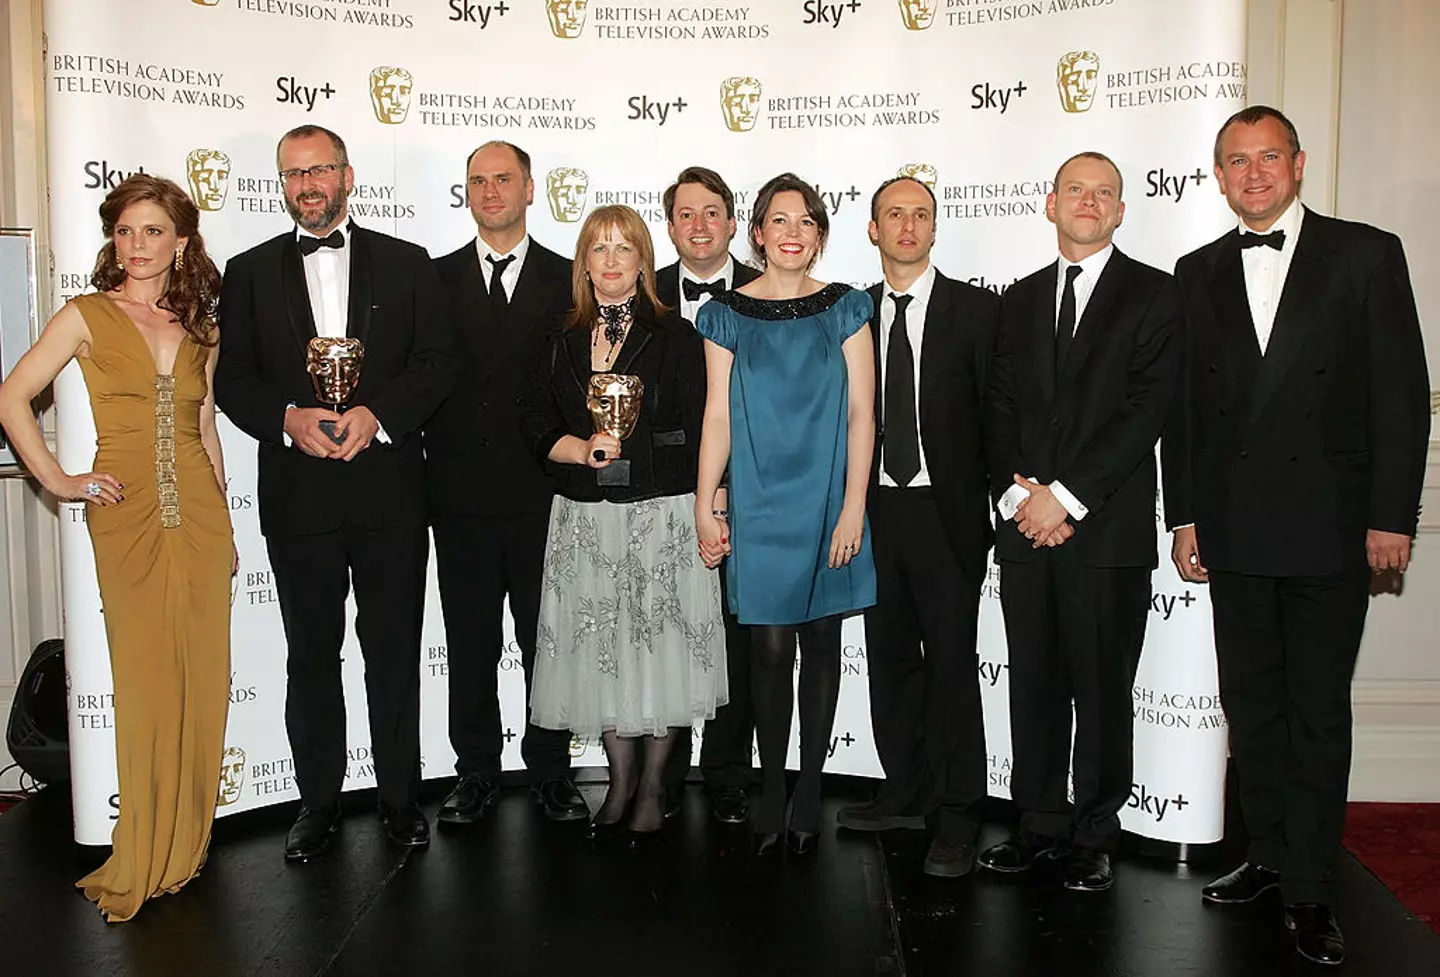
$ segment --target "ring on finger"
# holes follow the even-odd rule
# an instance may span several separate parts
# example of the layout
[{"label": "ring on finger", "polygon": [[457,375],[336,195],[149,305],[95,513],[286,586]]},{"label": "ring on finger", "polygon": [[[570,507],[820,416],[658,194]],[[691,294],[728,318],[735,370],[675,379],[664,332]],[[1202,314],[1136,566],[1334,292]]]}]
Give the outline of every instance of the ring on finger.
[{"label": "ring on finger", "polygon": [[101,496],[101,485],[96,481],[89,481],[84,487],[86,495],[93,498]]}]

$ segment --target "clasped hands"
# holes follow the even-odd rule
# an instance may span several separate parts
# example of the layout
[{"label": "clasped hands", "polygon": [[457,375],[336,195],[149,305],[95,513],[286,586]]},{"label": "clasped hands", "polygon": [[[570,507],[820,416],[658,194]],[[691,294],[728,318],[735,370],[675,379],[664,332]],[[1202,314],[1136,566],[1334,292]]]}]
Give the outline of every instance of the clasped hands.
[{"label": "clasped hands", "polygon": [[1016,472],[1013,476],[1015,483],[1028,491],[1029,495],[1019,503],[1013,517],[1019,532],[1032,542],[1032,548],[1060,546],[1074,535],[1074,526],[1067,521],[1068,512],[1048,486],[1023,477]]},{"label": "clasped hands", "polygon": [[[296,447],[311,456],[349,461],[371,445],[379,430],[379,421],[367,407],[357,406],[341,414],[325,408],[290,408],[285,413],[284,430]],[[319,425],[322,420],[335,423],[335,436],[339,441],[333,440]]]}]

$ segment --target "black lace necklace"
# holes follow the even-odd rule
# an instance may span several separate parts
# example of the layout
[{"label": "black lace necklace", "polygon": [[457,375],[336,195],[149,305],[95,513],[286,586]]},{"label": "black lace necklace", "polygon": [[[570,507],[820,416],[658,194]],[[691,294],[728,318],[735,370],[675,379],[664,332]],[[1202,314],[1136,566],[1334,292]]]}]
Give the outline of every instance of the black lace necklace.
[{"label": "black lace necklace", "polygon": [[[610,355],[614,354],[616,347],[624,340],[627,328],[633,320],[634,295],[623,303],[612,305],[598,305],[599,316],[603,323],[603,336],[611,348]],[[596,332],[592,341],[592,347],[597,346],[601,334]]]}]

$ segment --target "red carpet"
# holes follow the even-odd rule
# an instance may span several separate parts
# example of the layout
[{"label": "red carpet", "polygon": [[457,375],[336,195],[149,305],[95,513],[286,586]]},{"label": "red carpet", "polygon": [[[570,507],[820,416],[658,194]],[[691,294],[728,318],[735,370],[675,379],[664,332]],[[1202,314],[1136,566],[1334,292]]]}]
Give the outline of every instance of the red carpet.
[{"label": "red carpet", "polygon": [[1416,916],[1440,933],[1440,804],[1350,803],[1348,809],[1344,846],[1368,869]]}]

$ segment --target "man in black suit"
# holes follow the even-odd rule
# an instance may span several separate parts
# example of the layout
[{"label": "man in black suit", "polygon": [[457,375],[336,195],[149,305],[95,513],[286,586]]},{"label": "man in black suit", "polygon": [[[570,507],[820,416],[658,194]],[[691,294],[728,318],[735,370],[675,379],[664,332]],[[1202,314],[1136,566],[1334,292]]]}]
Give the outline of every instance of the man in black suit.
[{"label": "man in black suit", "polygon": [[534,801],[552,821],[584,820],[590,812],[570,778],[569,732],[539,728],[527,721],[553,484],[520,438],[518,399],[535,349],[571,306],[571,262],[530,239],[525,218],[534,193],[530,156],[515,145],[494,140],[476,148],[467,161],[467,198],[479,231],[477,237],[434,263],[451,303],[461,380],[425,428],[426,473],[447,642],[450,740],[457,756],[458,781],[437,814],[446,823],[477,822],[496,801],[503,743],[496,674],[503,650],[503,610],[507,596],[525,677],[527,719],[520,746]]},{"label": "man in black suit", "polygon": [[872,803],[840,809],[838,824],[856,831],[928,826],[933,834],[922,871],[937,877],[959,877],[972,871],[980,819],[976,809],[986,796],[986,759],[976,644],[980,592],[992,539],[981,413],[989,355],[998,320],[999,300],[993,293],[943,276],[929,261],[936,234],[936,200],[928,185],[906,176],[884,182],[872,197],[869,236],[880,252],[884,280],[870,289],[877,329],[877,436],[868,506],[878,582],[875,605],[864,613],[871,711],[876,748],[887,778]]},{"label": "man in black suit", "polygon": [[[1120,835],[1118,812],[1131,793],[1133,757],[1131,699],[1150,606],[1152,570],[1157,563],[1155,505],[1157,482],[1154,449],[1170,409],[1180,364],[1179,294],[1170,276],[1129,258],[1113,246],[1113,233],[1124,217],[1122,177],[1114,163],[1100,153],[1081,153],[1062,164],[1045,207],[1057,230],[1060,259],[1007,289],[1002,301],[1000,332],[991,366],[987,406],[987,451],[999,516],[996,545],[1008,647],[1013,756],[1012,795],[1022,814],[1019,834],[981,854],[980,864],[999,872],[1024,872],[1039,860],[1064,859],[1064,885],[1075,891],[1107,890],[1113,882],[1110,858]],[[1067,773],[1073,766],[1073,801],[1067,797]]]},{"label": "man in black suit", "polygon": [[[298,226],[229,260],[218,313],[222,342],[215,379],[217,405],[257,442],[259,510],[288,644],[286,721],[301,798],[300,813],[286,840],[286,859],[302,860],[323,851],[338,823],[347,756],[340,650],[345,635],[345,601],[353,583],[381,819],[392,842],[407,847],[428,845],[429,827],[415,800],[420,778],[419,721],[420,646],[427,550],[421,427],[456,379],[447,314],[428,256],[422,248],[347,222],[347,200],[355,180],[342,139],[331,131],[307,124],[284,135],[276,149],[286,208]],[[306,368],[307,345],[316,337],[354,337],[364,345],[364,360],[354,397],[342,414],[320,405]]]},{"label": "man in black suit", "polygon": [[1364,625],[1372,573],[1406,570],[1417,523],[1429,428],[1426,366],[1422,338],[1401,243],[1389,232],[1312,213],[1297,201],[1306,158],[1293,125],[1274,108],[1252,105],[1228,119],[1215,140],[1214,172],[1240,226],[1176,263],[1187,327],[1185,388],[1163,442],[1167,519],[1174,531],[1173,560],[1185,581],[1210,584],[1221,695],[1250,846],[1245,864],[1201,890],[1205,901],[1224,904],[1247,903],[1278,884],[1301,955],[1328,965],[1343,960],[1344,939],[1334,918],[1330,867],[1341,844],[1351,752],[1350,682]]},{"label": "man in black suit", "polygon": [[[693,326],[699,309],[713,294],[743,286],[761,273],[734,259],[728,249],[737,229],[733,193],[718,172],[694,165],[683,170],[663,195],[668,233],[680,260],[656,271],[657,296]],[[723,619],[726,632],[727,675],[730,699],[706,725],[701,748],[701,769],[714,816],[723,823],[740,824],[748,822],[748,797],[746,791],[752,775],[754,726],[750,682],[750,641],[748,628],[741,626],[728,609],[728,596],[722,592]],[[667,818],[678,813],[691,755],[690,728],[679,729],[665,768]],[[717,496],[717,513],[725,511],[726,490],[722,487]],[[724,563],[719,568],[721,587],[726,588]]]}]

